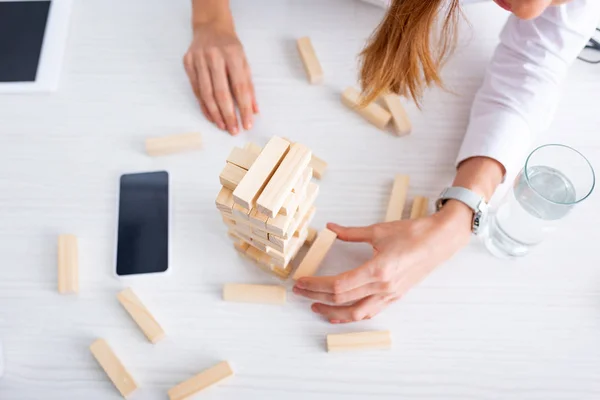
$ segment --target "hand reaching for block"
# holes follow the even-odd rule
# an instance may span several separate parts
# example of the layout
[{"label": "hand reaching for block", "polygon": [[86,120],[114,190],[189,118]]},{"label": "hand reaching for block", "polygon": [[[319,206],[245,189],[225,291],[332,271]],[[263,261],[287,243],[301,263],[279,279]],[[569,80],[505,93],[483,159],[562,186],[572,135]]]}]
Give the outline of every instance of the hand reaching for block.
[{"label": "hand reaching for block", "polygon": [[460,204],[448,204],[441,211],[433,215],[422,218],[381,223],[365,227],[344,227],[333,224],[328,224],[328,229],[337,234],[338,239],[349,242],[363,242],[373,246],[374,254],[371,260],[359,267],[335,276],[306,276],[298,279],[293,289],[295,293],[316,301],[312,306],[312,310],[326,318],[332,323],[344,323],[368,319],[379,313],[388,305],[401,297],[423,279],[439,265],[468,243],[471,231],[468,223],[470,210]]},{"label": "hand reaching for block", "polygon": [[193,90],[200,104],[203,113],[208,120],[216,125],[222,130],[226,130],[233,135],[238,134],[240,125],[236,113],[236,105],[239,110],[241,126],[246,130],[251,129],[253,122],[253,116],[259,112],[254,90],[250,69],[242,46],[234,30],[233,22],[229,18],[228,22],[213,22],[194,25],[194,37],[190,47],[184,57],[184,66]]}]

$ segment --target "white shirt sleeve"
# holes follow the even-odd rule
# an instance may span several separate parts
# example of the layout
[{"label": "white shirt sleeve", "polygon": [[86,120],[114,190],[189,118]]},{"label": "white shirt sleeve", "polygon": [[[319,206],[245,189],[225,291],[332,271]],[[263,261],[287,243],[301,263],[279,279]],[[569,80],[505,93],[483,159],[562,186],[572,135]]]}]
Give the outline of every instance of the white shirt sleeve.
[{"label": "white shirt sleeve", "polygon": [[519,171],[530,147],[535,134],[548,128],[558,103],[561,83],[566,75],[569,66],[576,58],[592,35],[600,17],[600,0],[575,0],[564,5],[549,8],[535,20],[521,20],[511,15],[500,36],[500,41],[489,66],[482,86],[477,93],[472,107],[469,125],[456,163],[475,156],[486,156],[499,161],[506,169],[506,177],[512,179]]}]

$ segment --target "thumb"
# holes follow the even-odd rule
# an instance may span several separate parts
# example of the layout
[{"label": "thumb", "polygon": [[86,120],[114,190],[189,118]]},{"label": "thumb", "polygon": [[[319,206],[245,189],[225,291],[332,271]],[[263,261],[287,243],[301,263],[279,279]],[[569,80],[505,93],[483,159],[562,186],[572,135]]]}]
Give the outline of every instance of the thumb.
[{"label": "thumb", "polygon": [[346,227],[331,223],[327,224],[327,228],[336,233],[338,239],[348,242],[359,242],[372,243],[373,233],[373,226],[361,227]]}]

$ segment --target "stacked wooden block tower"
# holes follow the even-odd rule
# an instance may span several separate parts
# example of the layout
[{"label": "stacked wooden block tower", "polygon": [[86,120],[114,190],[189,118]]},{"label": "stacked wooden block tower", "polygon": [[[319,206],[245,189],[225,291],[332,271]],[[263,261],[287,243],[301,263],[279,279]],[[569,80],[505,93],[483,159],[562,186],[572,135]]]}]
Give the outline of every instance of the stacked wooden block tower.
[{"label": "stacked wooden block tower", "polygon": [[250,143],[243,148],[234,148],[227,159],[227,163],[220,176],[222,187],[216,200],[216,204],[229,230],[228,234],[233,241],[235,249],[254,262],[261,268],[283,279],[287,278],[291,271],[290,263],[304,243],[316,234],[309,226],[316,212],[314,204],[319,190],[318,185],[311,181],[313,174],[311,163],[312,154],[310,149],[299,143],[294,143],[279,137],[273,137],[263,149],[254,144]]}]

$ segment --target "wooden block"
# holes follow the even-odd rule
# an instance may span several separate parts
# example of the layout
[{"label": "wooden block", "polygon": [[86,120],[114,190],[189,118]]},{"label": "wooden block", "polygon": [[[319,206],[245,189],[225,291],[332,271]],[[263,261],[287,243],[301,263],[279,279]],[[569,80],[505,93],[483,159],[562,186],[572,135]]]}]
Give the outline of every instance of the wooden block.
[{"label": "wooden block", "polygon": [[279,212],[279,214],[286,216],[295,214],[300,204],[306,196],[306,192],[309,184],[310,184],[310,178],[312,175],[312,168],[308,167],[302,177],[289,194]]},{"label": "wooden block", "polygon": [[325,161],[318,157],[313,154],[310,162],[309,165],[312,169],[312,176],[317,179],[321,180],[327,168],[327,164]]},{"label": "wooden block", "polygon": [[149,156],[161,156],[185,151],[194,150],[201,148],[202,142],[200,133],[186,133],[184,134],[180,134],[154,138],[150,138],[146,140],[146,151]]},{"label": "wooden block", "polygon": [[260,212],[270,217],[277,215],[287,196],[292,190],[294,185],[301,177],[307,167],[312,155],[311,151],[305,146],[299,143],[295,143],[291,147],[287,154],[258,198],[256,203]]},{"label": "wooden block", "polygon": [[310,248],[294,274],[292,279],[296,280],[305,276],[311,276],[315,274],[324,258],[336,239],[336,234],[328,229],[323,229],[318,235],[314,243]]},{"label": "wooden block", "polygon": [[360,100],[360,93],[355,89],[349,86],[342,94],[342,103],[348,107],[354,110],[364,118],[380,129],[384,129],[391,119],[391,114],[382,107],[375,103],[372,103],[363,108],[359,108]]},{"label": "wooden block", "polygon": [[323,71],[315,52],[309,37],[303,37],[297,40],[297,44],[298,50],[304,66],[308,79],[311,84],[315,84],[323,82]]},{"label": "wooden block", "polygon": [[268,218],[269,217],[261,213],[255,208],[250,212],[249,219],[250,223],[261,229],[265,229]]},{"label": "wooden block", "polygon": [[244,177],[234,190],[233,194],[235,202],[247,209],[252,209],[257,198],[265,187],[286,154],[289,148],[289,142],[279,137],[273,137],[267,144],[250,168]]},{"label": "wooden block", "polygon": [[78,245],[76,236],[63,234],[59,236],[58,241],[58,292],[62,294],[79,293],[78,255]]},{"label": "wooden block", "polygon": [[242,168],[248,170],[258,156],[258,154],[254,152],[245,149],[234,147],[228,157],[226,162],[233,164]]},{"label": "wooden block", "polygon": [[[297,227],[301,222],[302,219],[310,209],[314,203],[318,194],[319,188],[315,183],[310,182],[308,186],[305,198],[299,207],[294,217],[278,215],[276,217],[267,219],[266,228],[267,232],[279,236],[284,239],[288,239],[295,231]],[[291,223],[296,220],[296,224]]]},{"label": "wooden block", "polygon": [[392,121],[396,132],[398,136],[403,136],[411,133],[412,128],[411,123],[406,112],[403,107],[399,96],[394,94],[389,94],[382,96],[385,105],[392,116]]},{"label": "wooden block", "polygon": [[259,146],[251,142],[248,142],[244,147],[245,150],[249,151],[258,156],[262,150],[263,149]]},{"label": "wooden block", "polygon": [[427,216],[429,212],[429,202],[428,198],[421,196],[416,196],[413,201],[411,212],[410,219],[422,218]]},{"label": "wooden block", "polygon": [[307,187],[310,182],[313,172],[312,167],[308,166],[305,170],[302,175],[300,180],[297,181],[292,190],[292,192],[297,193],[299,193],[305,191]]},{"label": "wooden block", "polygon": [[255,228],[252,228],[252,236],[254,237],[258,237],[263,239],[268,240],[269,236],[267,232],[263,230]]},{"label": "wooden block", "polygon": [[327,352],[342,351],[360,350],[381,349],[387,349],[391,348],[392,341],[390,331],[372,331],[368,332],[362,332],[342,334],[331,334],[327,335]]},{"label": "wooden block", "polygon": [[216,206],[220,211],[225,212],[231,214],[234,204],[233,198],[233,194],[232,190],[225,187],[222,187],[215,201]]},{"label": "wooden block", "polygon": [[229,227],[235,227],[236,223],[237,224],[235,220],[230,217],[226,215],[222,215],[222,219],[225,224]]},{"label": "wooden block", "polygon": [[265,304],[284,304],[286,300],[286,290],[284,286],[268,285],[236,284],[229,283],[231,284],[225,284],[223,288],[223,300],[231,302],[262,303]]},{"label": "wooden block", "polygon": [[234,373],[228,362],[224,361],[216,365],[175,386],[168,391],[169,400],[190,400],[201,391],[221,382],[228,378],[232,377]]},{"label": "wooden block", "polygon": [[102,339],[98,339],[90,345],[90,351],[108,376],[114,385],[125,399],[137,389],[138,385],[114,353],[106,341]]},{"label": "wooden block", "polygon": [[154,344],[156,343],[165,337],[165,333],[163,329],[153,316],[136,295],[130,287],[120,292],[117,296],[118,300],[137,324],[150,342]]},{"label": "wooden block", "polygon": [[236,219],[241,218],[241,219],[250,221],[249,220],[250,210],[246,209],[238,204],[234,204],[232,211],[235,220]]},{"label": "wooden block", "polygon": [[305,244],[310,245],[313,243],[317,236],[317,230],[311,227],[309,227],[308,230],[308,232]]},{"label": "wooden block", "polygon": [[245,254],[246,252],[250,246],[248,243],[241,241],[236,241],[234,244],[234,248],[239,252]]},{"label": "wooden block", "polygon": [[247,256],[256,261],[260,260],[261,256],[263,252],[262,252],[254,247],[251,246],[247,249],[246,254]]},{"label": "wooden block", "polygon": [[385,222],[395,221],[402,219],[402,216],[406,200],[409,184],[409,177],[406,175],[400,175],[400,174],[395,177],[393,185],[392,191],[388,205],[387,212],[385,218]]},{"label": "wooden block", "polygon": [[226,163],[226,165],[222,171],[220,175],[220,181],[221,185],[233,191],[235,191],[237,187],[244,177],[246,175],[247,171],[240,167],[236,165],[230,163]]}]

